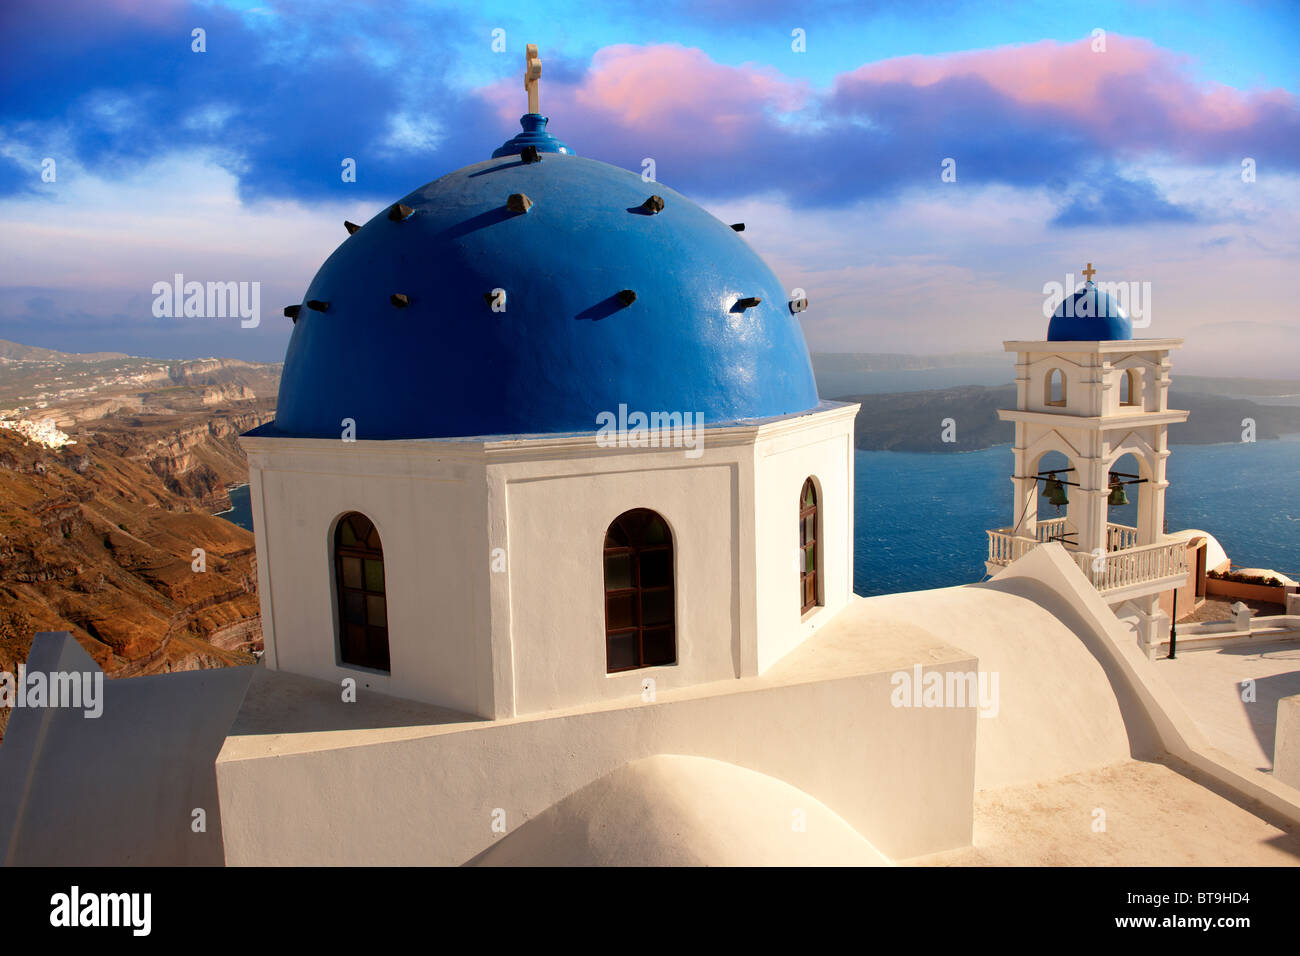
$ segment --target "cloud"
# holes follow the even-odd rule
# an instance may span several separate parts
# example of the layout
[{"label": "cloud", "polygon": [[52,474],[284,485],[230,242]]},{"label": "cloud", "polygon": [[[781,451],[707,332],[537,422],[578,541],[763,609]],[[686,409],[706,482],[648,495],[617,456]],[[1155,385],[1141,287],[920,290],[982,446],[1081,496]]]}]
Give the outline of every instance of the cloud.
[{"label": "cloud", "polygon": [[[702,200],[725,221],[748,221],[746,234],[788,285],[807,289],[813,308],[800,316],[813,348],[919,352],[996,348],[1001,338],[1041,335],[1042,284],[1092,259],[1113,279],[1154,280],[1162,334],[1173,334],[1228,309],[1276,324],[1294,320],[1281,277],[1294,271],[1300,137],[1294,96],[1279,90],[1243,91],[1196,81],[1182,57],[1150,43],[1110,34],[1107,54],[1092,54],[1087,43],[1048,42],[932,57],[901,57],[865,65],[821,89],[760,63],[722,63],[701,50],[675,44],[607,46],[585,60],[545,56],[542,102],[554,132],[582,154],[636,170],[651,156],[662,181]],[[428,39],[472,33],[458,15],[419,8],[279,2],[261,11],[122,2],[84,3],[67,22],[42,6],[2,12],[10,62],[0,81],[0,214],[9,241],[0,300],[0,336],[57,348],[280,358],[289,327],[278,307],[298,300],[315,270],[342,238],[341,219],[366,220],[379,206],[444,172],[481,159],[516,130],[524,99],[517,76],[468,88],[454,55],[430,57]],[[179,271],[194,279],[262,281],[262,330],[156,321],[149,312],[150,285]],[[208,30],[208,54],[190,53],[189,30],[200,23]],[[1259,182],[1242,183],[1239,162],[1248,154],[1259,162]],[[357,159],[358,182],[345,185],[339,174],[343,157]],[[41,183],[40,160],[58,159],[58,183]],[[957,182],[939,179],[944,157],[957,159]]]},{"label": "cloud", "polygon": [[1148,180],[1135,180],[1112,174],[1077,188],[1072,199],[1051,221],[1051,225],[1068,228],[1096,226],[1138,226],[1158,222],[1194,222],[1197,217],[1193,212],[1173,204],[1161,195],[1153,183]]},{"label": "cloud", "polygon": [[[0,338],[69,351],[115,350],[159,357],[214,355],[275,361],[282,358],[292,324],[282,316],[282,306],[299,302],[314,272],[346,237],[343,220],[366,221],[382,206],[364,198],[307,202],[291,198],[248,202],[240,198],[237,178],[202,149],[166,155],[132,170],[128,175],[110,178],[70,162],[44,196],[9,197],[0,208],[0,221],[7,235],[4,284],[0,284]],[[261,325],[244,330],[237,318],[157,318],[152,312],[154,282],[171,282],[178,272],[189,281],[258,282],[261,290]]]},{"label": "cloud", "polygon": [[[126,4],[121,0],[112,8],[90,3],[77,7],[73,16],[51,4],[4,13],[10,38],[0,90],[0,140],[19,143],[31,152],[75,162],[103,176],[122,176],[171,152],[203,148],[237,176],[240,195],[249,199],[277,196],[342,200],[359,192],[391,198],[429,180],[436,171],[482,158],[509,134],[472,91],[457,91],[451,60],[428,55],[427,37],[466,31],[458,13],[351,5],[278,3],[272,10],[243,14],[218,6]],[[343,183],[339,165],[346,156],[358,161],[357,183]],[[192,52],[190,33],[197,26],[206,30],[206,52]],[[21,178],[0,189],[11,194],[21,188]]]},{"label": "cloud", "polygon": [[[867,200],[835,210],[810,211],[777,198],[705,200],[706,207],[724,221],[746,221],[744,237],[771,265],[787,289],[803,288],[811,306],[798,316],[811,350],[939,353],[997,350],[1005,339],[1037,340],[1046,334],[1044,285],[1074,276],[1091,260],[1101,281],[1150,283],[1150,327],[1140,334],[1157,337],[1187,337],[1175,360],[1179,368],[1205,374],[1217,364],[1223,374],[1250,374],[1251,363],[1275,370],[1300,361],[1300,342],[1292,333],[1296,319],[1291,283],[1300,225],[1300,210],[1288,198],[1300,191],[1300,175],[1252,186],[1250,211],[1273,210],[1267,221],[1232,224],[1168,221],[1133,230],[1094,222],[1091,228],[1060,229],[1049,224],[1058,201],[1050,190],[1030,191],[1006,185],[959,193],[938,192],[885,206]],[[1248,318],[1270,333],[1245,335],[1229,350],[1223,345]],[[1201,327],[1219,321],[1225,326],[1222,335],[1210,336]]]},{"label": "cloud", "polygon": [[[1273,169],[1300,169],[1300,117],[1296,97],[1282,90],[1246,91],[1194,81],[1183,58],[1148,42],[1111,34],[1105,53],[1093,53],[1088,40],[1065,44],[1052,41],[932,57],[900,57],[869,64],[840,76],[826,92],[757,64],[719,64],[701,51],[671,44],[608,46],[597,53],[584,75],[549,83],[544,94],[552,129],[579,152],[632,168],[652,156],[665,181],[683,190],[737,196],[773,189],[796,201],[823,207],[936,186],[944,158],[954,158],[962,185],[1081,186],[1109,165],[1145,161],[1238,165],[1244,155],[1265,156]],[[1111,191],[1129,198],[1132,220],[1168,221],[1191,214],[1112,177]],[[519,98],[514,82],[485,87],[480,93],[503,122],[517,113]]]},{"label": "cloud", "polygon": [[[1242,90],[1197,80],[1184,57],[1146,41],[1111,33],[1104,53],[1093,53],[1089,40],[1035,43],[947,54],[888,58],[842,74],[825,90],[759,63],[723,64],[702,50],[670,43],[606,45],[583,64],[562,53],[545,58],[542,100],[553,130],[579,153],[637,170],[651,156],[663,181],[688,192],[739,196],[771,191],[816,208],[936,188],[944,158],[956,159],[959,187],[1004,184],[1036,187],[1049,182],[1065,194],[1108,166],[1160,160],[1196,164],[1238,164],[1249,155],[1265,170],[1300,169],[1300,110],[1295,96],[1283,90]],[[14,37],[0,91],[0,136],[112,176],[177,149],[204,148],[238,176],[241,197],[341,198],[358,193],[391,199],[443,172],[480,159],[516,131],[523,100],[517,75],[474,88],[465,87],[455,48],[443,40],[448,55],[430,56],[428,38],[470,36],[477,28],[461,14],[402,2],[393,7],[284,0],[252,12],[174,3],[85,3],[71,19],[31,7],[6,15]],[[189,36],[195,24],[207,29],[207,53],[191,53]],[[356,159],[357,182],[342,183],[339,163]],[[5,177],[0,192],[25,189],[18,178]],[[1167,220],[1171,210],[1148,201],[1142,207]],[[728,0],[708,9],[725,14]]]},{"label": "cloud", "polygon": [[890,89],[899,86],[921,93],[927,90],[957,99],[973,95],[996,107],[998,113],[982,118],[996,122],[1015,114],[1035,124],[1046,122],[1077,131],[1101,148],[1119,151],[1150,150],[1191,161],[1214,162],[1243,156],[1243,150],[1262,149],[1293,168],[1300,160],[1300,120],[1296,97],[1282,89],[1242,91],[1222,84],[1196,81],[1186,58],[1143,39],[1110,34],[1103,52],[1095,52],[1089,38],[1070,43],[1048,41],[938,56],[904,56],[862,66],[837,80],[834,101],[839,110],[850,113],[874,108]]}]

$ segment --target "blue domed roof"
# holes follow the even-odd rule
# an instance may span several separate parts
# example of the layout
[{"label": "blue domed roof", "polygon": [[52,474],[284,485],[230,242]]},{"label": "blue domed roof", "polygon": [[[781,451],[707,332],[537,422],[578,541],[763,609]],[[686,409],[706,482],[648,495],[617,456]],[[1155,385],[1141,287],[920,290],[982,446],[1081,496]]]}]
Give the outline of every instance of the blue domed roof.
[{"label": "blue domed roof", "polygon": [[[765,263],[737,233],[676,191],[605,163],[539,147],[540,161],[525,163],[517,153],[459,169],[411,193],[351,234],[325,262],[306,291],[286,354],[275,422],[267,432],[291,436],[339,438],[344,418],[354,419],[357,439],[396,439],[596,431],[600,412],[698,412],[706,425],[807,412],[819,403],[807,348],[783,287]],[[505,291],[505,311],[494,311],[488,300],[497,288]],[[507,208],[512,193],[532,201],[525,212]],[[642,206],[653,193],[665,203],[658,213]]]},{"label": "blue domed roof", "polygon": [[1049,324],[1048,341],[1107,341],[1132,339],[1132,325],[1129,316],[1114,298],[1088,280],[1080,289],[1065,297],[1054,313]]}]

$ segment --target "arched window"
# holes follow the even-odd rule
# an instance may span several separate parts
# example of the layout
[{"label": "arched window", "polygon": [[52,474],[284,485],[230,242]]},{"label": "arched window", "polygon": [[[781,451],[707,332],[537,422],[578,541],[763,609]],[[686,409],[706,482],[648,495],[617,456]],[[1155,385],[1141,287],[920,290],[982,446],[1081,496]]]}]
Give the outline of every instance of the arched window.
[{"label": "arched window", "polygon": [[805,613],[820,605],[818,573],[818,507],[816,487],[811,477],[804,482],[801,492],[799,512],[800,536],[800,581],[801,613]]},{"label": "arched window", "polygon": [[1123,372],[1120,385],[1120,404],[1126,406],[1141,405],[1141,388],[1137,370],[1129,369]]},{"label": "arched window", "polygon": [[390,670],[383,553],[380,537],[372,522],[362,514],[352,512],[339,519],[335,534],[334,549],[339,629],[340,663],[384,671]]},{"label": "arched window", "polygon": [[1045,381],[1044,403],[1049,406],[1064,407],[1066,403],[1066,381],[1063,371],[1059,368],[1050,370]]},{"label": "arched window", "polygon": [[618,516],[609,526],[604,543],[604,581],[605,587],[607,672],[611,673],[645,667],[674,664],[676,660],[674,562],[672,535],[664,519],[652,510],[636,509]]}]

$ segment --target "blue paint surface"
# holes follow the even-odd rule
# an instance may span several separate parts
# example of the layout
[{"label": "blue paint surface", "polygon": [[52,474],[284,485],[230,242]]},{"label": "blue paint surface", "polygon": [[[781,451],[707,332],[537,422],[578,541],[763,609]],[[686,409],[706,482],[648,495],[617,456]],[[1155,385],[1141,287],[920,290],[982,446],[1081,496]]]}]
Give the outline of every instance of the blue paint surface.
[{"label": "blue paint surface", "polygon": [[[807,347],[780,281],[741,236],[678,192],[611,165],[567,153],[543,152],[541,162],[525,164],[516,155],[493,159],[452,172],[401,199],[415,213],[397,222],[383,209],[330,255],[309,286],[286,354],[275,423],[260,433],[338,439],[344,418],[354,419],[358,440],[595,431],[598,414],[625,404],[633,411],[696,412],[708,425],[803,412],[819,404]],[[522,192],[534,202],[526,214],[506,210],[507,196]],[[498,287],[506,291],[506,312],[493,312],[483,297]],[[640,206],[653,193],[665,199],[665,209],[650,216]],[[388,298],[396,292],[409,296],[410,306],[395,309]],[[742,311],[736,303],[746,297],[761,297],[761,304]],[[629,306],[617,298],[627,288],[637,295]],[[329,303],[324,313],[306,306],[310,299]]]},{"label": "blue paint surface", "polygon": [[1058,307],[1049,323],[1048,341],[1108,341],[1133,339],[1131,319],[1115,299],[1103,290],[1099,289],[1091,282],[1087,282],[1084,287],[1066,297]]}]

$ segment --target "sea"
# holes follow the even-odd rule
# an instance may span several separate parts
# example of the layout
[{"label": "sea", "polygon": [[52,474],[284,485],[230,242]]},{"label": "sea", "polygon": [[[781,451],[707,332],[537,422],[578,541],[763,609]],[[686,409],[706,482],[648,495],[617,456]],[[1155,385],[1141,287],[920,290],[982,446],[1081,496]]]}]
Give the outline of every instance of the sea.
[{"label": "sea", "polygon": [[[958,585],[983,580],[988,530],[1012,523],[1012,451],[1006,445],[973,452],[955,454],[855,451],[855,592],[864,596]],[[1300,435],[1252,443],[1172,446],[1167,468],[1166,516],[1169,530],[1194,528],[1214,534],[1237,567],[1270,568],[1300,579]],[[248,485],[229,489],[233,508],[220,515],[249,531],[253,527]],[[1130,490],[1130,506],[1110,509],[1111,521],[1135,526],[1137,495]],[[1041,499],[1039,515],[1053,516],[1051,505]]]},{"label": "sea", "polygon": [[[864,596],[958,585],[983,580],[988,530],[1009,525],[1013,503],[1011,446],[1006,445],[973,452],[956,454],[855,451],[855,592]],[[1173,446],[1167,464],[1166,518],[1168,530],[1197,529],[1213,534],[1237,567],[1270,568],[1300,580],[1300,435],[1253,443]],[[1109,509],[1110,521],[1135,526],[1137,494],[1129,488],[1129,506]],[[1040,498],[1039,517],[1053,517],[1053,507]]]},{"label": "sea", "polygon": [[227,489],[233,508],[215,514],[249,531],[253,531],[253,525],[250,494],[250,487],[247,483]]}]

